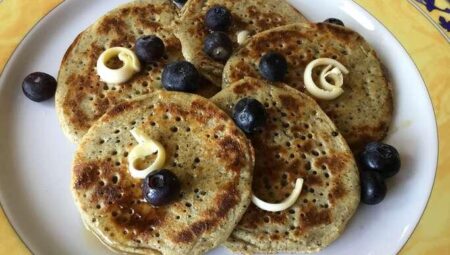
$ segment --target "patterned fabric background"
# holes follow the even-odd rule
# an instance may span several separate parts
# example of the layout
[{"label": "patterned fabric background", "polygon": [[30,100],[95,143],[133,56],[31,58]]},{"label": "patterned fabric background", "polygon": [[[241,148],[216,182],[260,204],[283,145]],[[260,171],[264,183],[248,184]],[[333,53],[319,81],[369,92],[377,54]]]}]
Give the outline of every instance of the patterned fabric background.
[{"label": "patterned fabric background", "polygon": [[[439,254],[446,255],[450,254],[450,181],[450,128],[450,7],[450,0],[354,0],[382,22],[396,37],[404,46],[416,64],[424,79],[432,98],[438,122],[440,141],[440,150],[438,170],[432,195],[426,210],[416,230],[400,254],[404,255]],[[63,0],[0,0],[0,72],[15,49],[27,32],[47,13],[57,6]],[[0,211],[0,255],[30,254],[12,229],[1,210]]]},{"label": "patterned fabric background", "polygon": [[449,34],[450,36],[450,0],[407,0],[413,5],[417,8],[419,12],[420,12],[430,20],[443,35],[450,43]]}]

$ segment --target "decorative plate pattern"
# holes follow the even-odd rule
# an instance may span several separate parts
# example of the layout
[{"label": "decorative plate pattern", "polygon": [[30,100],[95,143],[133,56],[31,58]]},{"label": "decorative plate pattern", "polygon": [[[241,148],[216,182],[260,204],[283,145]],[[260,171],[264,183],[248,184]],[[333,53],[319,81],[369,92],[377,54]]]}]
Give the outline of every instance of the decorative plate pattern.
[{"label": "decorative plate pattern", "polygon": [[408,0],[413,6],[417,8],[417,10],[429,20],[441,33],[445,37],[448,42],[450,42],[450,1],[448,0]]}]

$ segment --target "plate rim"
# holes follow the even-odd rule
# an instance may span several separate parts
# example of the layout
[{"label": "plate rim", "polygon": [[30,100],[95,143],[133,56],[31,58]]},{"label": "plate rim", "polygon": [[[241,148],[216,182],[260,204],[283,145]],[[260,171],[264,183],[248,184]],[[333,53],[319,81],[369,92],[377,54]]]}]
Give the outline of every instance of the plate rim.
[{"label": "plate rim", "polygon": [[368,14],[378,22],[381,26],[385,28],[388,33],[396,40],[413,64],[416,70],[420,77],[423,86],[427,94],[429,103],[431,107],[433,113],[434,123],[434,142],[436,145],[436,157],[433,163],[434,167],[433,176],[432,180],[431,187],[428,192],[427,199],[421,213],[416,222],[414,226],[410,231],[407,238],[405,240],[398,248],[396,251],[396,254],[400,253],[401,251],[409,241],[413,235],[420,223],[429,205],[431,196],[434,190],[435,186],[439,160],[440,152],[439,128],[437,120],[437,116],[436,112],[430,92],[426,83],[424,77],[417,64],[401,41],[397,38],[391,30],[385,25],[374,15],[368,10],[360,4],[354,0],[349,0],[351,1]]},{"label": "plate rim", "polygon": [[[43,21],[50,15],[59,9],[63,5],[69,1],[63,0],[52,8],[45,14],[37,20],[23,36],[9,56],[4,65],[3,69],[0,73],[0,92],[1,94],[3,81],[5,76],[4,74],[9,71],[12,60],[14,59],[18,51],[22,46],[23,43],[35,29],[39,26],[41,26]],[[3,213],[6,221],[8,225],[13,232],[15,236],[26,249],[28,251],[34,255],[34,252],[29,245],[25,240],[18,232],[15,227],[12,223],[9,210],[4,207],[2,201],[2,196],[0,196],[0,209]]]}]

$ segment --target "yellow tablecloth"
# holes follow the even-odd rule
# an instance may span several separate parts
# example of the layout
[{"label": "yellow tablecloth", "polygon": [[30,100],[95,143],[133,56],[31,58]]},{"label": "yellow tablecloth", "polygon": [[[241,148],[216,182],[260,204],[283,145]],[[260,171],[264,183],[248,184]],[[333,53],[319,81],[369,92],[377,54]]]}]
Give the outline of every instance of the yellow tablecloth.
[{"label": "yellow tablecloth", "polygon": [[[441,9],[450,8],[448,0],[359,0],[355,0],[381,21],[402,43],[418,67],[431,94],[438,121],[440,142],[440,150],[438,172],[432,195],[424,215],[414,233],[400,254],[450,254],[450,191],[450,159],[450,65],[450,43],[448,39],[449,34],[441,27],[441,33],[438,29],[440,22],[450,21],[450,16],[438,10],[431,11],[434,6]],[[0,72],[16,47],[29,30],[46,14],[63,0],[0,0]],[[0,209],[0,255],[31,254],[29,252],[8,223]]]}]

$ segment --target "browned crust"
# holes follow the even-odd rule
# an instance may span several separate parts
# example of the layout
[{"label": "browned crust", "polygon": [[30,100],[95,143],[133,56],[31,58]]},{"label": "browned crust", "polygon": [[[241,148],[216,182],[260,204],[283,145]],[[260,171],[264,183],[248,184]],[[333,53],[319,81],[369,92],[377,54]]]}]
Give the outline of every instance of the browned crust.
[{"label": "browned crust", "polygon": [[77,45],[81,38],[83,34],[84,33],[79,33],[81,34],[78,34],[74,41],[71,44],[65,53],[63,57],[61,65],[65,65],[69,56],[73,51],[74,47]]},{"label": "browned crust", "polygon": [[192,242],[196,238],[204,233],[204,232],[209,231],[218,226],[219,223],[223,222],[225,218],[232,209],[238,204],[240,200],[238,191],[236,189],[236,183],[229,185],[223,190],[221,195],[216,198],[215,205],[217,209],[209,211],[209,218],[207,219],[198,221],[194,223],[187,229],[178,232],[174,239],[174,242],[187,243]]},{"label": "browned crust", "polygon": [[353,214],[359,202],[359,177],[353,156],[342,136],[335,132],[336,127],[315,102],[307,96],[283,84],[271,84],[261,80],[246,77],[224,89],[211,100],[230,115],[232,107],[240,98],[252,97],[257,99],[266,106],[267,122],[262,132],[250,136],[256,156],[253,185],[253,191],[256,196],[268,202],[281,202],[292,190],[292,184],[298,178],[304,178],[304,186],[300,197],[294,206],[284,211],[275,213],[263,211],[252,204],[226,244],[233,251],[246,254],[288,252],[310,252],[319,250],[327,246],[338,237]]}]

